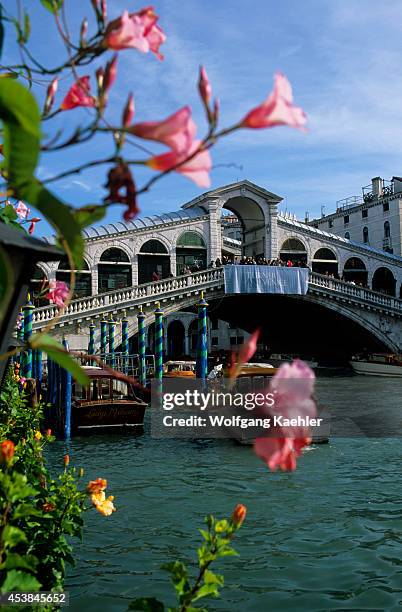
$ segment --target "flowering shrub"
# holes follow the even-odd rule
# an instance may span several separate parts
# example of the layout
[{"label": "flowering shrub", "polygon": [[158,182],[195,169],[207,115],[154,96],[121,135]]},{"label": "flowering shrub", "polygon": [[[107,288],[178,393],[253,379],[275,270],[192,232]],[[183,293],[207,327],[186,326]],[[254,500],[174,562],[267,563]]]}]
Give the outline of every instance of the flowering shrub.
[{"label": "flowering shrub", "polygon": [[[109,19],[106,0],[91,0],[92,19],[83,18],[79,30],[75,32],[68,22],[64,0],[41,0],[42,9],[51,12],[66,55],[50,66],[36,58],[35,47],[30,38],[29,2],[20,2],[15,14],[5,5],[0,12],[1,30],[11,35],[15,32],[19,52],[15,62],[4,66],[0,77],[0,119],[3,123],[3,142],[1,149],[4,159],[0,172],[4,180],[2,192],[19,204],[14,207],[8,204],[0,210],[0,221],[16,223],[18,217],[23,226],[28,223],[31,233],[40,217],[28,217],[28,207],[33,207],[51,224],[57,235],[57,242],[66,252],[72,271],[81,269],[84,245],[82,231],[84,227],[102,219],[107,209],[115,204],[124,204],[124,220],[133,219],[139,212],[138,197],[168,173],[175,172],[191,180],[200,187],[209,187],[212,162],[210,150],[218,140],[240,129],[270,128],[283,125],[305,130],[306,117],[302,109],[294,105],[291,85],[284,75],[276,74],[273,89],[264,102],[245,113],[234,124],[221,127],[220,101],[212,96],[212,87],[205,68],[201,67],[198,82],[198,90],[207,122],[205,134],[198,137],[190,106],[185,104],[168,118],[135,122],[134,97],[128,90],[125,105],[116,113],[108,104],[110,91],[118,77],[119,54],[129,52],[146,53],[152,53],[159,61],[163,60],[163,48],[168,36],[153,7],[146,7],[133,12],[126,10],[115,19]],[[47,187],[59,180],[99,166],[106,166],[106,191],[103,202],[76,208],[63,201]],[[36,172],[39,156],[72,148],[80,145],[81,162],[41,181]],[[103,137],[100,149],[105,150],[105,135],[109,137],[110,153],[99,159],[87,159],[84,146],[99,135]],[[165,152],[155,154],[151,151],[146,158],[132,158],[133,145],[143,151],[142,140],[161,143],[167,148]],[[74,293],[74,276],[72,272],[69,293],[49,290],[48,297],[62,309]],[[133,173],[139,165],[156,172],[139,187]],[[49,339],[38,334],[30,340],[31,348],[49,351]],[[74,124],[76,108],[86,108],[85,122]],[[47,83],[46,95],[35,97],[37,82]],[[58,100],[59,82],[67,83],[68,91]],[[52,357],[60,364],[63,348],[59,344]],[[67,114],[62,126],[55,125],[53,119],[62,113]],[[73,369],[72,361],[64,355],[61,366]],[[101,65],[104,55],[108,59]]]},{"label": "flowering shrub", "polygon": [[[71,537],[81,538],[84,511],[92,507],[87,504],[91,483],[86,487],[83,482],[84,470],[69,467],[69,460],[64,459],[64,469],[54,478],[47,469],[43,454],[44,448],[54,439],[49,429],[42,435],[40,428],[42,415],[40,406],[31,407],[20,387],[18,377],[10,368],[0,394],[0,481],[0,588],[3,592],[14,591],[63,590],[66,567],[66,563],[73,564]],[[112,503],[110,497],[98,506],[91,502],[102,515],[109,516]],[[106,481],[98,479],[102,483],[106,489]]]},{"label": "flowering shrub", "polygon": [[206,612],[205,608],[196,608],[192,605],[197,601],[206,597],[219,597],[219,588],[224,585],[224,577],[211,571],[210,566],[221,557],[237,555],[236,551],[231,547],[231,542],[236,532],[242,525],[246,517],[247,509],[243,504],[238,504],[229,520],[225,519],[217,520],[212,514],[205,519],[207,530],[199,530],[205,542],[197,549],[198,569],[196,577],[192,581],[187,566],[179,560],[162,565],[162,568],[170,573],[171,581],[174,588],[177,600],[177,607],[165,608],[164,604],[154,598],[138,598],[129,605],[129,610],[139,610],[151,612],[164,612],[165,609],[171,612],[189,612],[197,610]]}]

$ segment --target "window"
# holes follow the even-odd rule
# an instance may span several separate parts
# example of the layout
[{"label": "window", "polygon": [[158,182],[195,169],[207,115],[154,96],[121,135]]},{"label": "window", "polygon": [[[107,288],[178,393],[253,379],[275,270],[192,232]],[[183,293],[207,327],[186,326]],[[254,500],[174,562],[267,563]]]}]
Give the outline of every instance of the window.
[{"label": "window", "polygon": [[120,380],[113,379],[112,381],[113,397],[114,400],[124,399],[128,399],[129,397],[129,392],[127,383]]},{"label": "window", "polygon": [[368,244],[369,242],[369,232],[367,227],[364,227],[363,230],[363,242],[364,244]]},{"label": "window", "polygon": [[349,215],[345,215],[344,218],[344,223],[345,225],[348,224],[350,219],[349,220]]},{"label": "window", "polygon": [[244,336],[238,336],[237,341],[237,345],[238,343],[240,345],[244,343]]},{"label": "window", "polygon": [[213,330],[217,330],[218,328],[218,321],[217,319],[213,319],[211,322],[211,327]]},{"label": "window", "polygon": [[348,232],[345,233],[345,238],[349,240],[350,240],[350,233]]},{"label": "window", "polygon": [[100,390],[100,399],[104,399],[103,400],[112,398],[111,397],[110,390],[110,379],[101,379],[99,380]]},{"label": "window", "polygon": [[363,209],[362,212],[362,218],[367,218],[368,216],[368,209]]},{"label": "window", "polygon": [[328,223],[330,229],[331,228],[333,227],[333,221],[331,218]]},{"label": "window", "polygon": [[217,346],[218,344],[218,337],[212,337],[211,344],[213,346]]},{"label": "window", "polygon": [[383,212],[388,212],[389,210],[389,202],[384,202],[383,205]]},{"label": "window", "polygon": [[391,233],[390,232],[390,225],[389,221],[386,221],[384,224],[384,238],[390,238]]},{"label": "window", "polygon": [[236,345],[237,343],[237,338],[235,337],[230,337],[230,344],[232,345]]}]

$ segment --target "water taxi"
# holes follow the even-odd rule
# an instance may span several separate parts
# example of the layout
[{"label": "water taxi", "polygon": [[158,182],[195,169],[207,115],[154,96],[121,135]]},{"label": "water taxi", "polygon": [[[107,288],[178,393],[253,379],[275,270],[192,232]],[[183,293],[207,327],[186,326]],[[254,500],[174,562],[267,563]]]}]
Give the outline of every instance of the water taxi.
[{"label": "water taxi", "polygon": [[77,433],[93,433],[102,430],[112,431],[110,430],[142,427],[147,403],[136,396],[133,385],[119,379],[108,371],[99,367],[89,366],[83,366],[90,380],[89,386],[84,387],[75,382],[72,391],[72,429]]},{"label": "water taxi", "polygon": [[243,364],[240,372],[238,377],[271,377],[275,375],[278,370],[278,368],[269,363],[248,362]]},{"label": "water taxi", "polygon": [[163,367],[163,378],[174,378],[179,377],[192,378],[196,377],[196,361],[167,361]]},{"label": "water taxi", "polygon": [[385,377],[402,377],[402,355],[382,353],[369,353],[371,354],[355,355],[349,363],[356,374]]}]

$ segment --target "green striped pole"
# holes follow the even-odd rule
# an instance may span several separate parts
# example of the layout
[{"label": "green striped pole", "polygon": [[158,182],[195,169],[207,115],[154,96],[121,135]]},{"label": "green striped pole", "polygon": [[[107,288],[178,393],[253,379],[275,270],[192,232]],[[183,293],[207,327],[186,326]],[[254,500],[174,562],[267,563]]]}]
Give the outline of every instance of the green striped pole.
[{"label": "green striped pole", "polygon": [[207,359],[208,355],[207,342],[207,307],[208,305],[204,298],[204,293],[202,290],[201,295],[201,299],[197,305],[198,311],[198,336],[197,353],[196,374],[198,378],[205,380],[207,373]]},{"label": "green striped pole", "polygon": [[100,340],[101,344],[100,348],[101,354],[101,359],[104,360],[106,359],[107,345],[107,325],[108,325],[106,320],[102,320],[100,324],[101,324],[101,338]]},{"label": "green striped pole", "polygon": [[[24,326],[24,340],[26,344],[32,334],[33,313],[34,307],[30,300],[30,296],[28,293],[28,303],[23,306]],[[25,350],[24,363],[23,376],[26,378],[32,378],[33,367],[33,363],[32,350],[28,348]]]},{"label": "green striped pole", "polygon": [[142,306],[140,306],[140,309],[137,315],[138,323],[138,341],[139,363],[139,382],[142,386],[146,387],[146,347],[145,324],[145,315],[142,310]]},{"label": "green striped pole", "polygon": [[126,317],[126,313],[124,311],[124,317],[121,322],[122,328],[122,363],[124,372],[127,374],[128,368],[129,342],[129,333],[128,328],[129,322]]},{"label": "green striped pole", "polygon": [[88,354],[91,355],[95,354],[95,326],[92,322],[89,327],[89,337],[88,350]]},{"label": "green striped pole", "polygon": [[161,382],[163,374],[163,324],[162,322],[163,312],[160,308],[159,302],[156,303],[157,308],[154,312],[155,318],[155,379]]},{"label": "green striped pole", "polygon": [[114,367],[115,359],[114,360],[115,346],[115,322],[112,317],[112,314],[108,322],[108,331],[109,347],[109,351],[111,363],[112,367]]}]

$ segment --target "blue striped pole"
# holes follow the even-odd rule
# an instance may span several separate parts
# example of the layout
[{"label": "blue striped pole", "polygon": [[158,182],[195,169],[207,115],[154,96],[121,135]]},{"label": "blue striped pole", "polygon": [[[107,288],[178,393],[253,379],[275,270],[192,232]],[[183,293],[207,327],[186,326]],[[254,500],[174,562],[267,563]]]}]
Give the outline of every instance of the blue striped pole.
[{"label": "blue striped pole", "polygon": [[101,326],[101,334],[100,345],[101,359],[105,361],[107,350],[107,322],[106,320],[102,320],[100,324]]},{"label": "blue striped pole", "polygon": [[39,393],[42,384],[43,372],[43,367],[42,360],[43,358],[42,351],[38,349],[36,351],[36,376],[37,383],[39,387]]},{"label": "blue striped pole", "polygon": [[95,354],[95,326],[92,322],[89,327],[89,337],[88,350],[88,354],[91,355]]},{"label": "blue striped pole", "polygon": [[[33,312],[34,307],[30,300],[30,297],[28,293],[28,303],[23,306],[24,326],[24,340],[26,344],[29,340],[32,334]],[[32,378],[33,369],[32,366],[32,349],[26,348],[25,353],[24,359],[24,363],[23,376],[26,378]]]},{"label": "blue striped pole", "polygon": [[124,313],[124,317],[121,322],[122,328],[122,358],[123,370],[127,375],[128,367],[129,343],[129,332],[128,328],[129,322],[126,317],[126,313]]},{"label": "blue striped pole", "polygon": [[[61,393],[62,413],[64,413],[64,437],[68,440],[71,436],[71,411],[72,389],[72,380],[71,373],[64,369],[61,372]],[[67,341],[63,338],[63,346],[67,352],[69,348]]]},{"label": "blue striped pole", "polygon": [[108,322],[108,330],[109,346],[109,350],[111,366],[114,367],[115,363],[114,355],[115,351],[115,322],[112,317],[112,314]]},{"label": "blue striped pole", "polygon": [[[22,310],[21,310],[19,314],[19,317],[20,327],[17,331],[17,337],[20,344],[23,345],[24,343],[24,318]],[[24,362],[24,353],[22,349],[21,349],[19,353],[20,372],[22,374]]]},{"label": "blue striped pole", "polygon": [[157,307],[154,312],[155,318],[155,374],[154,376],[157,381],[162,381],[163,371],[163,321],[162,323],[163,312],[160,308],[159,302],[156,302]]},{"label": "blue striped pole", "polygon": [[198,334],[197,353],[196,374],[198,378],[205,380],[207,373],[207,359],[208,355],[207,342],[207,307],[208,305],[204,298],[204,293],[202,290],[201,295],[201,299],[197,305],[198,311]]},{"label": "blue striped pole", "polygon": [[139,382],[142,386],[146,387],[146,347],[145,324],[145,315],[142,310],[142,306],[141,305],[139,311],[137,315],[138,323],[138,341],[139,363]]}]

